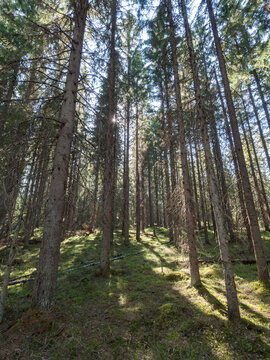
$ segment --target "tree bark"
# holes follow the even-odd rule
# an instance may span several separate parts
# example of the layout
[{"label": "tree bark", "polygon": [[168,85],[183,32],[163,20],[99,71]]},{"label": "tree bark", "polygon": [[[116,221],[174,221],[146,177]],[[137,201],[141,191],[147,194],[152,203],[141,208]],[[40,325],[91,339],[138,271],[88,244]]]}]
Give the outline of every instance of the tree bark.
[{"label": "tree bark", "polygon": [[117,0],[113,0],[111,4],[111,27],[110,50],[109,76],[108,103],[108,113],[106,133],[105,165],[103,183],[104,184],[103,191],[103,232],[101,244],[101,262],[100,267],[102,276],[106,276],[108,274],[110,266],[110,247],[112,231],[113,219],[112,209],[113,207],[113,198],[114,168],[114,153],[112,150],[114,146],[114,127],[115,105],[115,66],[116,68],[115,59],[116,55],[115,46],[116,27],[117,9]]},{"label": "tree bark", "polygon": [[223,211],[219,197],[219,194],[214,171],[213,160],[211,151],[206,119],[206,115],[201,92],[201,87],[198,73],[197,64],[194,52],[192,37],[188,21],[185,0],[181,0],[181,5],[185,28],[188,48],[189,53],[194,85],[197,109],[205,155],[206,170],[214,213],[217,227],[217,230],[221,259],[223,267],[225,280],[228,308],[228,318],[231,320],[235,320],[240,318],[239,308],[232,264],[230,257],[228,243],[226,237],[227,237],[227,233]]},{"label": "tree bark", "polygon": [[269,223],[270,211],[269,202],[267,197],[263,179],[261,168],[257,154],[256,148],[252,134],[251,126],[250,125],[249,116],[247,111],[246,104],[243,97],[242,96],[242,101],[245,115],[246,121],[247,123],[249,136],[254,155],[256,165],[260,182],[261,186],[261,191],[263,198],[263,200],[267,210],[267,215],[268,221]]},{"label": "tree bark", "polygon": [[150,155],[148,151],[147,157],[148,173],[148,198],[149,202],[148,204],[149,218],[148,216],[149,222],[149,226],[152,227],[154,226],[153,211],[152,193],[152,189],[151,172]]},{"label": "tree bark", "polygon": [[[171,186],[171,197],[175,193],[176,189],[177,182],[176,175],[176,167],[175,154],[173,136],[172,118],[170,106],[169,85],[169,79],[167,70],[165,65],[166,63],[165,56],[163,56],[163,65],[164,63],[163,69],[165,81],[164,82],[165,96],[166,112],[167,128],[167,132],[169,148],[169,155]],[[180,239],[179,226],[178,215],[173,211],[174,203],[172,197],[170,203],[171,207],[171,219],[173,227],[173,240],[176,246],[179,246]]]},{"label": "tree bark", "polygon": [[189,256],[191,280],[191,285],[196,286],[201,283],[200,279],[198,259],[197,256],[195,232],[195,220],[193,202],[193,197],[189,171],[187,157],[187,149],[185,135],[185,125],[183,117],[183,113],[180,89],[180,86],[178,70],[178,64],[176,48],[176,43],[174,29],[174,24],[172,14],[172,7],[171,0],[167,0],[166,4],[168,13],[170,32],[170,40],[173,64],[174,83],[177,107],[177,115],[179,127],[180,146],[183,184],[186,212],[186,224],[188,241],[189,251]]},{"label": "tree bark", "polygon": [[112,217],[111,236],[111,244],[113,244],[113,234],[115,227],[116,219],[115,202],[115,198],[117,186],[118,172],[117,153],[117,144],[118,128],[116,124],[114,127],[113,146],[113,153],[112,158],[113,156],[113,162],[112,167],[113,165],[113,176],[112,195]]},{"label": "tree bark", "polygon": [[252,193],[249,179],[244,156],[238,125],[233,101],[231,91],[227,74],[226,65],[222,50],[220,39],[219,37],[211,0],[207,0],[207,4],[210,20],[212,27],[217,54],[222,77],[222,80],[225,92],[225,96],[227,104],[230,121],[235,147],[239,168],[243,186],[243,190],[245,198],[249,224],[250,224],[251,233],[257,265],[259,280],[267,284],[269,283],[269,275],[262,241]]},{"label": "tree bark", "polygon": [[170,208],[170,204],[171,190],[170,186],[169,169],[168,160],[167,139],[167,133],[165,124],[165,120],[164,99],[164,93],[162,85],[162,81],[160,84],[161,103],[162,129],[166,140],[165,141],[163,148],[164,169],[165,173],[165,177],[166,197],[167,221],[168,222],[169,232],[169,239],[170,243],[172,243],[174,238],[173,233],[173,229],[172,218]]},{"label": "tree bark", "polygon": [[193,157],[193,152],[191,140],[191,136],[190,139],[189,145],[190,151],[190,156],[192,169],[193,183],[194,192],[195,198],[196,209],[198,226],[199,232],[201,229],[201,221],[199,208],[198,195],[196,179],[195,169]]},{"label": "tree bark", "polygon": [[205,193],[201,177],[201,163],[200,158],[198,152],[197,143],[195,140],[195,152],[197,169],[198,183],[200,195],[200,199],[201,211],[203,220],[203,224],[204,236],[205,244],[210,244],[208,234],[207,221],[207,217],[206,213],[207,209],[207,205],[205,199]]},{"label": "tree bark", "polygon": [[158,172],[157,161],[154,167],[154,174],[155,192],[155,204],[156,222],[157,226],[160,226],[160,217],[159,200],[159,187],[158,185],[159,181],[158,176]]},{"label": "tree bark", "polygon": [[99,176],[100,158],[100,154],[98,154],[97,157],[96,163],[94,169],[95,167],[95,174],[94,191],[93,195],[92,212],[89,226],[90,230],[91,233],[95,233],[96,229],[97,210],[98,191],[99,189]]},{"label": "tree bark", "polygon": [[230,145],[230,148],[233,160],[236,176],[237,181],[236,181],[238,192],[241,211],[241,215],[243,220],[243,223],[246,229],[247,237],[250,249],[251,251],[253,247],[252,241],[250,227],[247,216],[247,212],[244,200],[243,190],[241,178],[239,170],[239,166],[237,161],[235,149],[232,137],[226,110],[217,76],[215,69],[214,72],[218,93],[221,104],[223,114],[225,123],[225,128]]},{"label": "tree bark", "polygon": [[76,100],[83,42],[86,19],[88,7],[88,0],[81,0],[75,14],[75,24],[69,61],[68,70],[65,86],[64,97],[60,115],[61,127],[58,135],[53,166],[52,178],[47,202],[43,238],[40,252],[38,268],[33,290],[32,305],[49,310],[55,303],[55,299],[57,276],[58,266],[60,251],[60,243],[62,232],[62,225],[65,201],[65,194],[70,154],[73,134]]},{"label": "tree bark", "polygon": [[[233,221],[228,192],[227,182],[226,181],[224,168],[219,139],[217,129],[213,103],[210,91],[209,103],[211,108],[209,112],[209,116],[210,132],[212,140],[214,156],[217,173],[217,179],[218,177],[220,195],[222,199],[222,202],[224,209],[226,225],[230,235],[230,239],[233,243],[236,240],[233,228]],[[204,63],[206,76],[207,86],[209,86],[209,79],[208,77],[206,63],[204,57]]]},{"label": "tree bark", "polygon": [[250,85],[248,85],[248,89],[251,102],[256,120],[257,124],[259,130],[262,143],[267,161],[268,167],[270,171],[270,158],[266,142],[264,136],[261,124],[259,117],[257,108],[255,104],[254,98],[252,93]]},{"label": "tree bark", "polygon": [[264,207],[264,203],[262,198],[261,193],[258,182],[253,163],[253,159],[252,159],[250,147],[246,134],[244,126],[242,119],[240,114],[241,125],[243,130],[243,133],[246,144],[248,155],[252,176],[254,183],[255,190],[257,197],[259,206],[263,220],[265,230],[269,231],[270,230],[268,216],[266,212]]},{"label": "tree bark", "polygon": [[260,81],[260,79],[256,70],[255,68],[253,71],[252,69],[252,73],[256,82],[258,90],[261,100],[265,114],[268,124],[270,130],[270,116],[268,111],[267,104],[264,97],[264,93],[263,93]]},{"label": "tree bark", "polygon": [[127,96],[126,113],[126,139],[125,143],[126,143],[124,151],[125,163],[123,178],[123,227],[124,243],[127,247],[129,244],[129,151],[130,123],[130,106],[129,89],[128,92]]},{"label": "tree bark", "polygon": [[142,175],[140,176],[141,182],[140,181],[141,189],[141,203],[140,207],[141,213],[141,230],[143,234],[145,231],[146,223],[145,204],[145,180],[144,176],[145,160],[145,156],[143,153],[142,157],[140,173]]},{"label": "tree bark", "polygon": [[136,187],[136,240],[139,241],[141,240],[140,237],[141,224],[140,209],[140,201],[141,203],[140,196],[140,179],[139,160],[139,117],[138,104],[136,107],[136,130],[135,128],[136,133],[135,137],[136,137],[135,141],[136,141]]},{"label": "tree bark", "polygon": [[162,153],[160,153],[160,162],[161,166],[160,170],[161,184],[162,202],[162,208],[163,222],[162,226],[165,228],[167,228],[167,213],[166,200],[166,195],[164,183],[164,169],[163,162]]}]

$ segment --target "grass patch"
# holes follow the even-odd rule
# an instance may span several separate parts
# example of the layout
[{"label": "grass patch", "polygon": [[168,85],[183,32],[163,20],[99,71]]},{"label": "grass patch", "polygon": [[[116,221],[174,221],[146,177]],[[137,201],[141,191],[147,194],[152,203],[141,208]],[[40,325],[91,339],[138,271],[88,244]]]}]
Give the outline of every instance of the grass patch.
[{"label": "grass patch", "polygon": [[[189,274],[187,254],[180,253],[168,243],[168,231],[158,227],[154,238],[152,229],[147,229],[140,242],[136,241],[133,231],[130,237],[130,246],[126,249],[120,232],[116,232],[111,255],[123,254],[125,258],[111,262],[111,274],[105,279],[98,276],[98,267],[81,267],[86,264],[99,259],[100,247],[100,233],[89,235],[74,235],[62,241],[57,294],[57,307],[48,313],[41,313],[29,310],[32,290],[32,282],[11,287],[4,324],[0,328],[3,332],[0,359],[44,359],[48,360],[61,359],[86,359],[118,360],[199,359],[270,359],[270,315],[269,311],[270,299],[269,290],[260,284],[257,280],[256,266],[238,263],[234,266],[242,319],[238,324],[232,324],[227,321],[226,315],[227,309],[222,267],[219,263],[201,264],[200,269],[203,285],[195,289],[189,287]],[[35,271],[38,259],[39,243],[27,247],[20,246],[11,277],[27,276]],[[199,257],[218,258],[218,249],[213,238],[213,233],[208,233],[212,246],[201,247],[202,239],[199,243]],[[262,233],[267,249],[270,245],[269,233]],[[237,248],[233,243],[233,257],[238,257]],[[73,272],[60,272],[71,267],[77,267]],[[2,246],[0,253],[3,259],[7,251]],[[40,237],[40,229],[34,235]],[[3,275],[4,265],[1,269]]]}]

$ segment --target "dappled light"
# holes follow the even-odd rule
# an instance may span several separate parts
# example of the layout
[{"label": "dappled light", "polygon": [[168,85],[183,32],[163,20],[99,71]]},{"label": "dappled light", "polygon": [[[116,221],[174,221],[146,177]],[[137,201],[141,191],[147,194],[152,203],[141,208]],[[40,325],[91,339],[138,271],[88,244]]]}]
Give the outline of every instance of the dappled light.
[{"label": "dappled light", "polygon": [[270,200],[269,29],[268,6],[264,0],[41,0],[1,0],[0,5],[0,334],[0,360],[204,360],[270,360]]},{"label": "dappled light", "polygon": [[[12,358],[12,350],[14,346],[27,355],[32,350],[41,357],[49,358],[66,357],[71,353],[74,358],[87,358],[108,359],[112,358],[141,359],[155,359],[159,356],[166,358],[199,359],[203,358],[220,359],[231,358],[246,359],[247,348],[250,358],[267,358],[270,348],[268,344],[270,318],[269,311],[270,293],[256,282],[256,273],[249,272],[249,279],[235,278],[238,290],[242,321],[235,324],[229,324],[227,319],[226,295],[223,283],[221,264],[201,264],[200,269],[203,284],[197,288],[189,288],[189,275],[187,258],[167,244],[167,229],[157,228],[158,237],[142,235],[140,243],[136,242],[134,234],[130,236],[131,247],[125,248],[120,233],[115,233],[113,249],[111,255],[122,254],[123,258],[112,262],[110,276],[103,280],[98,273],[98,265],[86,268],[79,267],[97,260],[100,249],[100,233],[86,236],[73,236],[62,242],[61,249],[60,271],[58,281],[57,305],[53,312],[54,324],[48,323],[44,315],[40,315],[44,324],[40,331],[33,326],[28,329],[25,325],[15,325],[8,330],[5,339],[10,345],[1,353]],[[19,314],[29,306],[32,283],[11,286],[8,316],[11,325]],[[36,260],[21,246],[20,252],[21,258],[31,266]],[[11,277],[25,274],[24,264],[17,264]],[[238,264],[239,271],[255,266]],[[74,271],[63,273],[61,271],[73,267]],[[35,318],[34,314],[29,314],[29,318]],[[147,229],[150,235],[153,229]],[[269,237],[266,243],[269,247]]]}]

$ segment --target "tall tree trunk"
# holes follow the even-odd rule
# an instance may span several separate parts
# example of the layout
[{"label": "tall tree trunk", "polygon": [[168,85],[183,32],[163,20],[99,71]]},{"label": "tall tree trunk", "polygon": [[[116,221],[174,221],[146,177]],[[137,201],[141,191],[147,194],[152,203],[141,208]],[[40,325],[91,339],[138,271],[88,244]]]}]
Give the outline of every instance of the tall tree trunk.
[{"label": "tall tree trunk", "polygon": [[160,153],[160,162],[161,166],[160,169],[161,185],[162,203],[162,208],[163,222],[162,226],[165,228],[167,228],[168,221],[167,220],[167,212],[166,199],[166,195],[164,183],[164,169],[163,162],[162,153]]},{"label": "tall tree trunk", "polygon": [[[25,164],[25,160],[30,133],[31,126],[34,121],[33,119],[29,121],[28,130],[25,130],[20,122],[14,124],[13,129],[14,136],[12,138],[12,143],[10,144],[10,149],[7,153],[1,160],[4,171],[1,172],[0,183],[0,225],[4,223],[6,215],[10,218],[11,209],[14,208],[17,197],[14,191],[17,187],[16,185],[21,181]],[[14,64],[13,75],[10,81],[5,103],[0,114],[0,144],[2,141],[1,137],[8,115],[10,103],[16,85],[19,68],[19,60]],[[30,73],[30,81],[25,93],[23,105],[26,106],[29,104],[29,97],[33,88],[33,82],[31,82],[35,72],[35,66],[32,66]],[[8,232],[8,226],[6,221],[6,229],[2,228],[1,232],[3,236],[5,232]],[[5,135],[2,139],[4,144]],[[3,127],[1,131],[1,123]]]},{"label": "tall tree trunk", "polygon": [[180,89],[180,86],[178,70],[178,64],[176,48],[176,43],[174,29],[174,24],[172,14],[172,9],[171,0],[166,1],[167,6],[170,30],[170,40],[172,55],[173,64],[174,84],[176,97],[177,111],[177,115],[179,126],[180,147],[181,153],[181,159],[183,184],[186,212],[186,224],[188,241],[189,251],[189,256],[191,279],[191,285],[194,286],[201,284],[200,277],[196,246],[195,229],[195,219],[193,203],[193,197],[187,158],[187,151],[185,135],[185,125],[183,117],[183,113]]},{"label": "tall tree trunk", "polygon": [[141,230],[144,234],[146,225],[145,202],[145,197],[146,199],[145,189],[145,180],[144,176],[145,164],[145,160],[144,155],[143,153],[140,169],[141,167],[140,171],[141,177],[140,175],[141,183],[140,181],[141,189],[141,198],[140,196],[141,204],[140,208],[141,216]]},{"label": "tall tree trunk", "polygon": [[127,102],[126,119],[126,142],[125,140],[126,145],[124,150],[125,153],[124,158],[125,156],[125,161],[123,185],[123,229],[124,241],[125,245],[129,245],[129,146],[130,138],[129,140],[130,126],[130,103],[129,92],[128,94]]},{"label": "tall tree trunk", "polygon": [[258,202],[263,220],[264,226],[266,231],[270,230],[269,224],[268,215],[265,210],[264,205],[263,199],[262,198],[261,193],[258,182],[253,163],[253,161],[249,144],[246,134],[244,126],[241,115],[240,116],[241,124],[243,131],[243,133],[246,144],[248,155],[250,165],[252,176],[254,183],[255,190],[257,195]]},{"label": "tall tree trunk", "polygon": [[248,83],[248,89],[251,102],[256,120],[257,124],[259,130],[262,143],[267,161],[268,167],[270,171],[270,158],[266,142],[264,136],[261,124],[259,117],[257,108],[255,104],[254,98],[252,93],[250,85]]},{"label": "tall tree trunk", "polygon": [[115,66],[116,68],[115,59],[115,41],[116,29],[117,7],[117,0],[113,0],[111,4],[111,27],[110,50],[109,76],[108,103],[108,113],[106,133],[105,166],[104,170],[103,187],[103,232],[101,244],[101,265],[100,263],[101,274],[104,276],[108,274],[110,266],[110,248],[113,220],[112,208],[113,202],[112,196],[114,179],[114,152],[112,151],[114,144],[114,126],[115,104]]},{"label": "tall tree trunk", "polygon": [[73,154],[72,158],[71,165],[70,177],[68,187],[66,205],[66,209],[64,222],[64,226],[63,237],[65,236],[65,231],[71,231],[74,227],[75,222],[76,220],[75,215],[76,217],[76,207],[78,196],[78,191],[79,173],[80,163],[79,150],[78,150],[74,148],[73,150]]},{"label": "tall tree trunk", "polygon": [[217,76],[215,69],[214,72],[217,88],[220,101],[221,101],[221,105],[225,123],[225,128],[230,145],[230,148],[233,160],[236,175],[238,192],[242,218],[243,219],[243,223],[246,229],[247,237],[250,249],[249,250],[253,247],[251,235],[250,226],[248,220],[246,206],[244,201],[243,188],[240,174],[239,170],[239,166],[237,161],[235,148],[234,146],[228,119],[226,110]]},{"label": "tall tree trunk", "polygon": [[157,226],[160,226],[160,219],[159,202],[159,187],[158,185],[159,181],[158,176],[158,172],[157,161],[154,167],[154,175],[155,193],[155,204],[156,222]]},{"label": "tall tree trunk", "polygon": [[136,130],[135,128],[136,134],[136,140],[135,138],[136,144],[136,240],[139,241],[141,240],[140,237],[141,224],[140,209],[140,178],[139,159],[139,116],[138,105],[136,105]]},{"label": "tall tree trunk", "polygon": [[236,289],[234,278],[234,274],[227,241],[227,233],[223,211],[219,197],[218,187],[216,181],[213,163],[207,126],[205,110],[204,108],[200,82],[198,74],[197,64],[194,52],[192,37],[188,21],[185,0],[181,0],[181,5],[185,28],[188,48],[193,77],[197,109],[205,155],[205,159],[207,175],[213,208],[216,222],[221,259],[223,267],[225,280],[228,306],[228,318],[231,320],[239,319],[240,315]]},{"label": "tall tree trunk", "polygon": [[94,189],[92,205],[92,212],[89,226],[90,230],[91,233],[95,233],[96,229],[97,210],[98,191],[99,187],[99,176],[100,158],[100,154],[98,154],[97,157],[96,163],[94,168],[95,170],[95,176]]},{"label": "tall tree trunk", "polygon": [[235,235],[233,229],[232,215],[231,211],[227,185],[226,181],[221,152],[219,140],[217,132],[216,124],[214,114],[211,110],[210,117],[210,125],[213,147],[214,151],[214,155],[218,178],[220,186],[220,194],[222,198],[222,202],[224,209],[225,215],[225,219],[230,236],[230,239],[233,243],[235,240]]},{"label": "tall tree trunk", "polygon": [[203,220],[203,224],[204,236],[205,244],[210,244],[208,236],[207,219],[206,210],[207,212],[207,207],[205,199],[205,193],[202,180],[201,177],[201,163],[200,158],[198,152],[197,143],[195,140],[195,147],[196,165],[197,169],[198,183],[200,195],[200,199],[201,211]]},{"label": "tall tree trunk", "polygon": [[148,197],[149,201],[148,205],[149,215],[149,226],[152,227],[154,226],[153,211],[152,193],[152,189],[151,172],[150,156],[149,151],[147,155],[148,173]]},{"label": "tall tree trunk", "polygon": [[42,216],[41,211],[42,213],[42,207],[44,204],[44,195],[46,187],[47,176],[48,166],[50,155],[49,151],[45,149],[44,154],[45,152],[44,156],[41,171],[41,179],[38,187],[36,200],[35,207],[35,212],[33,220],[34,226],[34,228],[38,228],[40,225]]},{"label": "tall tree trunk", "polygon": [[23,211],[24,213],[26,203],[29,185],[29,179],[28,179],[26,187],[24,193],[21,206],[20,211],[15,229],[13,239],[12,237],[11,244],[9,254],[7,261],[7,265],[4,273],[1,292],[0,297],[0,323],[2,322],[4,314],[7,299],[8,295],[8,284],[10,279],[10,275],[12,268],[13,262],[17,252],[19,232],[23,221]]},{"label": "tall tree trunk", "polygon": [[[169,237],[170,243],[172,243],[174,239],[173,230],[172,217],[170,207],[171,190],[170,186],[169,171],[168,158],[167,141],[165,142],[163,150],[164,166],[165,174],[166,196],[166,200],[167,216],[169,231]],[[160,84],[161,104],[162,125],[162,129],[165,137],[166,141],[168,136],[165,124],[164,95],[163,87],[162,86],[162,81]]]},{"label": "tall tree trunk", "polygon": [[211,94],[210,87],[209,77],[208,76],[206,62],[204,56],[204,63],[206,78],[207,85],[209,88],[210,97],[209,95],[210,108],[209,115],[210,132],[212,140],[214,156],[217,173],[217,176],[219,184],[220,196],[221,196],[225,214],[226,225],[230,235],[230,239],[233,243],[236,240],[233,228],[233,221],[228,192],[228,189],[226,181],[225,174],[221,152],[220,143],[217,130],[215,115],[214,110],[214,106]]},{"label": "tall tree trunk", "polygon": [[256,82],[258,90],[261,100],[265,114],[268,124],[270,130],[270,117],[269,112],[267,106],[267,104],[264,97],[264,93],[263,93],[259,77],[256,69],[252,70],[252,72],[254,76],[254,78]]},{"label": "tall tree trunk", "polygon": [[193,157],[193,153],[191,140],[191,136],[190,135],[190,140],[189,144],[190,150],[190,154],[192,170],[193,182],[194,191],[196,208],[197,218],[199,232],[201,229],[201,221],[199,207],[198,194],[197,187],[195,170]]},{"label": "tall tree trunk", "polygon": [[264,203],[266,207],[268,215],[267,214],[268,221],[269,223],[270,211],[269,202],[267,197],[265,187],[261,170],[261,165],[260,167],[259,160],[257,154],[256,147],[254,142],[250,125],[249,116],[247,111],[246,104],[243,97],[242,96],[242,100],[245,116],[245,118],[247,123],[249,135],[250,140],[254,155],[256,165],[258,173],[261,186],[261,191],[263,198]]},{"label": "tall tree trunk", "polygon": [[117,140],[118,128],[116,125],[114,128],[113,151],[113,176],[112,195],[112,217],[111,236],[111,244],[113,244],[113,234],[115,226],[116,219],[115,204],[115,198],[117,186],[118,172],[117,153]]},{"label": "tall tree trunk", "polygon": [[221,72],[222,78],[228,110],[232,132],[234,140],[238,163],[243,186],[243,190],[245,198],[248,217],[256,260],[258,272],[259,280],[267,284],[269,283],[269,275],[259,227],[255,206],[252,193],[249,179],[244,156],[235,110],[227,74],[226,65],[222,50],[220,39],[219,37],[211,0],[207,0],[207,5],[215,42],[219,64]]},{"label": "tall tree trunk", "polygon": [[[165,77],[164,86],[165,92],[166,114],[167,125],[167,129],[169,148],[170,171],[171,183],[171,197],[176,192],[177,179],[176,178],[176,167],[175,154],[173,136],[172,118],[170,106],[169,86],[169,79],[167,70],[164,64],[163,70]],[[173,199],[171,198],[171,218],[173,225],[174,242],[176,246],[179,246],[180,238],[179,226],[178,215],[174,213],[173,208],[175,206],[173,203]],[[163,59],[163,63],[166,64],[165,56]]]},{"label": "tall tree trunk", "polygon": [[78,5],[74,18],[75,24],[65,87],[64,96],[60,117],[61,127],[58,135],[53,166],[52,178],[47,202],[43,238],[40,252],[38,268],[33,290],[32,305],[42,308],[49,309],[55,304],[55,298],[58,266],[60,251],[60,243],[62,232],[62,225],[65,201],[65,194],[69,163],[70,153],[73,135],[75,110],[79,75],[84,34],[88,5],[88,0],[81,0]]}]

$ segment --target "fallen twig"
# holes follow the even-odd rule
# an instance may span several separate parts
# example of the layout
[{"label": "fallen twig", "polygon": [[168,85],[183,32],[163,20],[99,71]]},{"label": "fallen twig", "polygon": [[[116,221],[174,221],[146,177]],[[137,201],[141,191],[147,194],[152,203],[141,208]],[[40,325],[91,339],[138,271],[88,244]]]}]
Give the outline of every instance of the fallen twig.
[{"label": "fallen twig", "polygon": [[[58,274],[61,274],[69,272],[76,270],[79,270],[87,267],[94,266],[100,264],[100,261],[94,261],[96,262],[91,262],[80,266],[67,269],[58,271]],[[145,251],[144,250],[134,253],[125,255],[120,254],[111,258],[110,257],[110,261],[114,261],[117,260],[122,259],[129,256],[133,256],[141,253]],[[31,281],[35,279],[34,277],[29,277],[31,278],[28,278],[20,280],[13,280],[8,283],[8,286],[10,286],[26,282]]]}]

